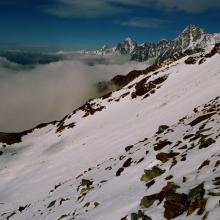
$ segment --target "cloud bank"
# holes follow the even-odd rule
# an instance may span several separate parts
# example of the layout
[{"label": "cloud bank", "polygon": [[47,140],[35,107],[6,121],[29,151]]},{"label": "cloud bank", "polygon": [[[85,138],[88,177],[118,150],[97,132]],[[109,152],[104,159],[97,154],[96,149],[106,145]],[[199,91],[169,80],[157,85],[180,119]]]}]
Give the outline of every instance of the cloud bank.
[{"label": "cloud bank", "polygon": [[165,28],[171,24],[172,22],[160,19],[154,18],[138,17],[134,17],[136,18],[131,18],[131,19],[127,21],[117,22],[118,23],[123,26],[137,27],[142,28]]},{"label": "cloud bank", "polygon": [[81,105],[89,99],[100,95],[94,85],[98,82],[104,80],[108,80],[117,74],[125,74],[134,69],[144,69],[147,65],[142,63],[128,62],[128,59],[124,58],[107,58],[103,59],[99,57],[72,57],[68,60],[56,62],[45,65],[38,65],[33,68],[28,67],[9,62],[5,59],[0,59],[0,98],[1,102],[0,109],[0,131],[5,132],[14,132],[28,129],[42,122],[47,122],[60,119],[73,110]]},{"label": "cloud bank", "polygon": [[104,17],[109,16],[120,15],[124,13],[132,13],[132,7],[139,7],[151,9],[158,9],[164,11],[168,11],[172,10],[183,11],[189,13],[201,13],[211,9],[220,9],[220,0],[193,0],[195,1],[189,0],[156,0],[82,0],[53,0],[53,4],[45,5],[42,8],[43,11],[48,13],[54,15],[61,17]]},{"label": "cloud bank", "polygon": [[61,17],[93,17],[110,16],[123,13],[129,11],[127,10],[121,6],[114,4],[118,1],[100,0],[55,0],[53,5],[49,5],[42,8],[47,13]]}]

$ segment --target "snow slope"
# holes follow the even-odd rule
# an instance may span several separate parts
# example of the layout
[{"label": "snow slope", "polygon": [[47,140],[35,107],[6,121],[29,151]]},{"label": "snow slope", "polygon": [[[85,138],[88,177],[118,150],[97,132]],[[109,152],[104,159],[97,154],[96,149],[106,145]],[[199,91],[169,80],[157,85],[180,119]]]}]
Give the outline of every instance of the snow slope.
[{"label": "snow slope", "polygon": [[[11,145],[0,143],[0,219],[14,219],[18,220],[43,219],[53,220],[60,219],[98,220],[127,219],[151,219],[155,220],[166,219],[219,219],[220,211],[219,203],[220,197],[220,174],[219,170],[220,160],[220,71],[219,67],[220,53],[209,56],[198,54],[187,56],[169,64],[163,65],[158,69],[147,74],[143,73],[121,89],[110,94],[90,101],[61,120],[29,131],[21,135],[22,141]],[[186,64],[186,60],[193,60],[192,64]]]}]

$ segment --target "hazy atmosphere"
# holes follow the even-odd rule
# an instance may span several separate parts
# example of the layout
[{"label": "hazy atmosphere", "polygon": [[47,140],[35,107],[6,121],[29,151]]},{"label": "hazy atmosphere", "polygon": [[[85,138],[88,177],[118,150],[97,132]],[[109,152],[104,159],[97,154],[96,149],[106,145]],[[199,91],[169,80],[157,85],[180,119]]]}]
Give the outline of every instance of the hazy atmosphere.
[{"label": "hazy atmosphere", "polygon": [[104,58],[93,56],[84,56],[76,55],[68,59],[43,65],[23,65],[10,62],[4,58],[0,58],[0,98],[1,102],[0,109],[0,131],[19,131],[28,129],[40,123],[60,119],[73,110],[81,105],[90,98],[93,98],[100,95],[95,85],[101,81],[109,80],[114,76],[118,74],[125,74],[134,69],[141,69],[146,68],[147,64],[128,61],[128,57],[117,56]]}]

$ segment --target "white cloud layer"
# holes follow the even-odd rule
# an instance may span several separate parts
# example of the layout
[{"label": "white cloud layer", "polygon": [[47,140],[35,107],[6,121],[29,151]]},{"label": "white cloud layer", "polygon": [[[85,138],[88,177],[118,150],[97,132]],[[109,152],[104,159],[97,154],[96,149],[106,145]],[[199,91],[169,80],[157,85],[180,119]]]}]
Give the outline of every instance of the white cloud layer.
[{"label": "white cloud layer", "polygon": [[156,1],[155,2],[155,6],[159,8],[164,8],[170,10],[178,10],[187,12],[192,13],[196,13],[203,12],[210,9],[219,9],[220,7],[220,1],[218,0],[178,0],[158,0]]},{"label": "white cloud layer", "polygon": [[[24,67],[20,65],[12,63],[4,59],[0,59],[0,98],[1,102],[0,107],[0,131],[6,132],[17,131],[28,129],[40,123],[49,121],[58,120],[77,107],[81,105],[90,98],[100,95],[94,85],[96,83],[103,80],[110,80],[114,75],[121,74],[125,74],[134,69],[143,69],[147,64],[131,62],[121,56],[114,59],[100,60],[93,62],[93,58],[82,59],[82,58],[75,57],[70,60],[63,61],[52,63],[45,65],[39,65],[32,69]],[[96,63],[92,66],[89,66],[90,63]]]},{"label": "white cloud layer", "polygon": [[131,18],[131,19],[127,21],[117,22],[118,23],[123,26],[137,27],[144,28],[164,28],[170,25],[172,22],[160,19],[154,18],[137,17],[133,18]]},{"label": "white cloud layer", "polygon": [[124,13],[128,13],[132,11],[133,6],[139,7],[150,8],[158,9],[168,11],[172,10],[183,11],[189,13],[197,13],[204,12],[210,9],[220,9],[220,1],[218,0],[174,0],[54,0],[54,4],[43,7],[44,11],[51,14],[62,17],[101,17],[118,15]]},{"label": "white cloud layer", "polygon": [[127,12],[129,11],[127,10],[121,6],[117,5],[115,5],[115,1],[105,0],[55,0],[55,2],[53,6],[47,6],[42,9],[50,14],[55,15],[56,15],[60,17],[95,17],[106,16],[110,16]]}]

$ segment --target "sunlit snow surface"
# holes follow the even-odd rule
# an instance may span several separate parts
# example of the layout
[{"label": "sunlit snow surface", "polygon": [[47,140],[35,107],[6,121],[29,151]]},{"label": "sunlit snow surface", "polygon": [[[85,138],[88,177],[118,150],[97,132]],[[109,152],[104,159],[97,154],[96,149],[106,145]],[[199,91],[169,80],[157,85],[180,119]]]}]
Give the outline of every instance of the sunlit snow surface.
[{"label": "sunlit snow surface", "polygon": [[[220,99],[215,97],[220,96],[220,55],[216,54],[201,65],[197,63],[192,65],[185,65],[186,57],[147,75],[147,83],[163,76],[168,77],[165,81],[157,85],[154,92],[149,92],[149,97],[138,96],[132,99],[132,94],[135,90],[135,84],[146,78],[146,74],[140,76],[123,88],[105,99],[101,98],[90,101],[91,105],[102,109],[92,114],[86,115],[85,111],[79,109],[64,119],[63,124],[64,128],[61,132],[57,132],[57,125],[49,125],[43,128],[35,130],[22,138],[22,142],[4,147],[0,143],[3,153],[0,157],[0,219],[18,219],[22,220],[39,219],[46,219],[50,220],[63,219],[95,220],[130,219],[130,214],[141,210],[154,220],[164,219],[164,200],[158,205],[156,201],[150,208],[140,207],[140,201],[144,196],[159,193],[168,182],[172,182],[181,187],[177,189],[178,193],[187,193],[199,184],[204,183],[206,203],[206,208],[202,215],[197,215],[197,211],[190,215],[185,212],[175,219],[202,219],[206,213],[208,220],[219,219],[220,214],[219,199],[220,186],[213,185],[213,180],[220,175],[220,170],[216,163],[220,158]],[[155,182],[149,189],[140,179],[146,169],[152,169],[154,165],[165,171],[162,175],[154,178]],[[203,124],[202,134],[216,141],[209,146],[199,149],[200,139],[191,140],[183,137],[190,134],[194,135],[201,130]],[[174,152],[179,154],[165,162],[156,159],[157,154],[162,152],[167,153]],[[210,112],[214,114],[207,119],[193,126],[189,124],[195,119]],[[153,149],[160,140],[168,140],[172,142],[159,151]],[[132,162],[116,177],[117,172],[130,157]],[[159,125],[168,125],[170,129],[156,135]],[[198,169],[205,160],[209,160],[209,165]],[[82,185],[82,180],[90,180],[89,187]],[[131,149],[126,152],[125,147],[133,145]],[[164,179],[170,175],[174,176],[169,180]],[[213,197],[209,192],[218,194]],[[74,127],[68,128],[74,122]],[[172,165],[175,159],[177,164]],[[185,183],[182,178],[186,177]],[[176,146],[178,141],[182,142]],[[186,160],[181,160],[184,156]]]}]

